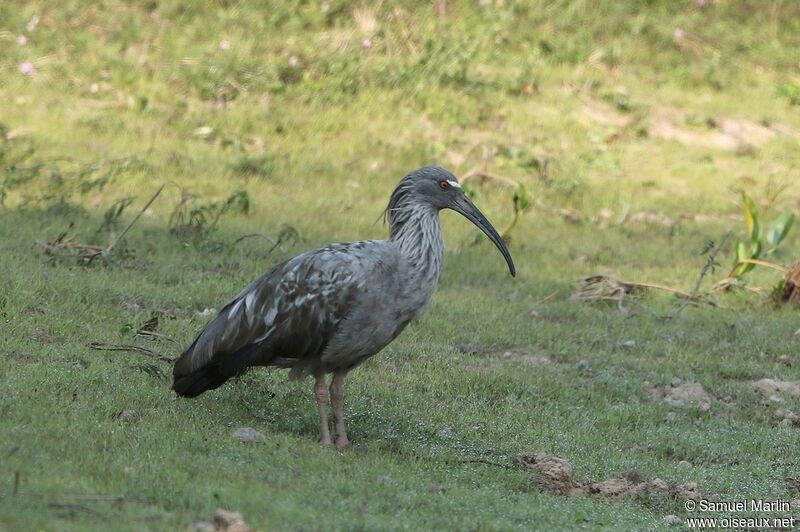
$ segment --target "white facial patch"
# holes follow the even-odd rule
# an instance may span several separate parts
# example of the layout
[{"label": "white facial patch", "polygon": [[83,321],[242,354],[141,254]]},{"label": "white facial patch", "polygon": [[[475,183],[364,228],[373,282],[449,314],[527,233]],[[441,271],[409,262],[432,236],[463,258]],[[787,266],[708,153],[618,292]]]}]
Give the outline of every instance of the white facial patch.
[{"label": "white facial patch", "polygon": [[447,182],[451,187],[458,188],[458,189],[462,188],[460,184],[457,182],[452,180],[448,180]]}]

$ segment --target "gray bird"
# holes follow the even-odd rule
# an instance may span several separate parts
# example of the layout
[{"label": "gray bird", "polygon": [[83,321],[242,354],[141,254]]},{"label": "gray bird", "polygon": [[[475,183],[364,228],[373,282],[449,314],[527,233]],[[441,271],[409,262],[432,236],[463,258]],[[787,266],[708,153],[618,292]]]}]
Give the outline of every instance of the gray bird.
[{"label": "gray bird", "polygon": [[[510,253],[495,229],[467,197],[456,179],[450,172],[438,167],[423,167],[404,177],[392,194],[385,213],[391,228],[389,240],[372,240],[335,244],[302,254],[276,266],[254,281],[224,306],[175,363],[173,389],[180,396],[195,397],[222,384],[252,366],[274,366],[291,369],[290,378],[296,379],[311,375],[316,379],[314,389],[319,411],[322,444],[332,446],[328,422],[328,402],[333,404],[337,448],[349,446],[343,415],[344,379],[349,371],[384,348],[413,320],[421,315],[436,288],[445,251],[438,211],[447,207],[465,216],[486,234],[502,253],[513,277],[515,269]],[[329,391],[324,377],[333,373]]]}]

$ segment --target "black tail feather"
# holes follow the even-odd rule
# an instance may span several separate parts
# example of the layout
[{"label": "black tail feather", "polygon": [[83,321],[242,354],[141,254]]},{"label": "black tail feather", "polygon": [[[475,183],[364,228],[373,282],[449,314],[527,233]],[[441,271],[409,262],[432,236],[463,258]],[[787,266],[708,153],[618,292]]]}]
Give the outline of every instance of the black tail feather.
[{"label": "black tail feather", "polygon": [[180,376],[175,376],[172,388],[179,396],[187,397],[191,398],[196,397],[206,391],[218,388],[228,380],[230,376],[222,374],[218,365],[214,364],[199,369],[191,373]]},{"label": "black tail feather", "polygon": [[[250,358],[259,352],[261,344],[251,344],[217,362],[213,362],[190,373],[181,375],[174,374],[174,379],[172,389],[180,396],[194,398],[206,391],[215,389],[221,386],[228,380],[245,372],[250,365]],[[191,351],[193,344],[176,363],[176,368],[185,355]]]}]

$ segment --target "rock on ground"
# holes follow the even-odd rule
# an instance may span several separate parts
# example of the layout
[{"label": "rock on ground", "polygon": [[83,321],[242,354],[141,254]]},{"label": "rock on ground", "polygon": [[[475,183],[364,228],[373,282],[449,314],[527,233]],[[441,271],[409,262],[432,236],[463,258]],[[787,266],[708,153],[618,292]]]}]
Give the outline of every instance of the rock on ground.
[{"label": "rock on ground", "polygon": [[251,443],[262,443],[267,441],[266,436],[252,428],[248,427],[244,427],[236,430],[233,434],[234,438],[242,442]]}]

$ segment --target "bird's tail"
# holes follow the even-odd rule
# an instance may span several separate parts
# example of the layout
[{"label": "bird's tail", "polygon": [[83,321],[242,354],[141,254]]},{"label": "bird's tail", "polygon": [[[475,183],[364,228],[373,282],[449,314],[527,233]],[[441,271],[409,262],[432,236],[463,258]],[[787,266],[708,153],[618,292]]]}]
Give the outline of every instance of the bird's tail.
[{"label": "bird's tail", "polygon": [[215,389],[221,386],[228,380],[244,373],[250,365],[251,357],[258,352],[260,344],[254,344],[248,345],[234,352],[223,356],[213,357],[207,362],[199,367],[193,367],[194,350],[201,339],[202,333],[188,349],[176,361],[173,372],[173,382],[172,389],[180,396],[194,398],[206,391]]},{"label": "bird's tail", "polygon": [[219,387],[227,381],[230,377],[221,373],[219,364],[212,364],[198,369],[190,373],[182,375],[175,375],[172,388],[179,396],[187,397],[191,398],[196,397],[206,391],[214,389]]}]

